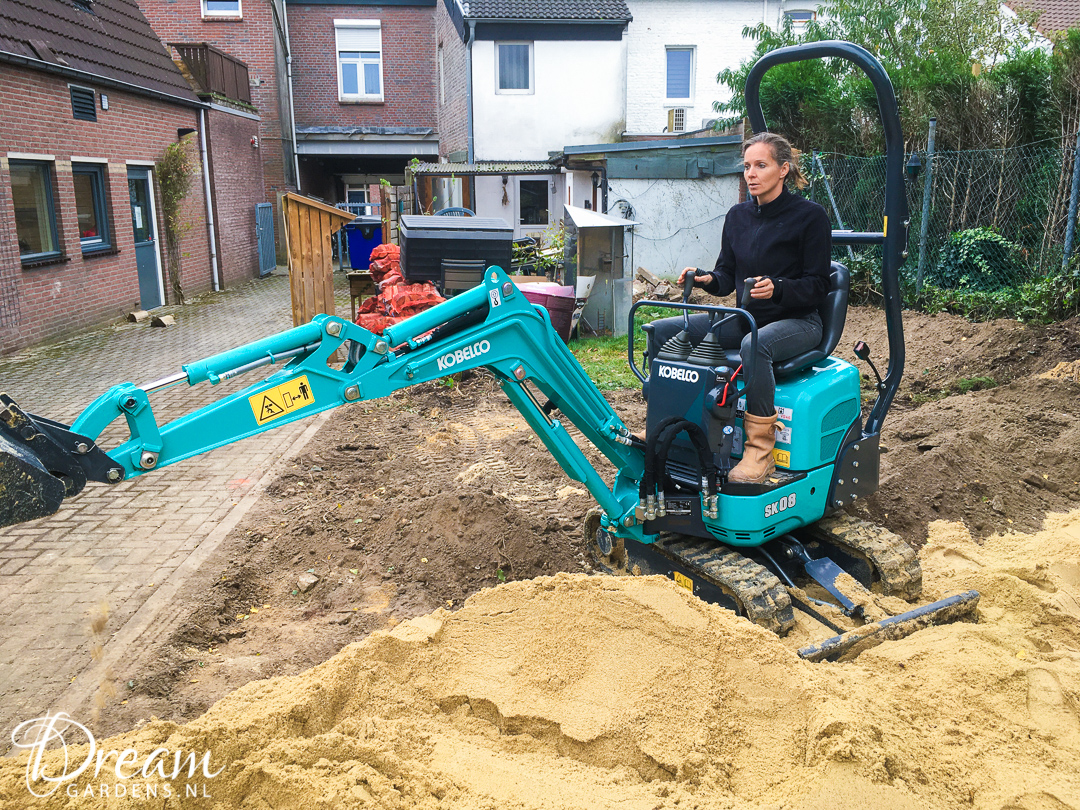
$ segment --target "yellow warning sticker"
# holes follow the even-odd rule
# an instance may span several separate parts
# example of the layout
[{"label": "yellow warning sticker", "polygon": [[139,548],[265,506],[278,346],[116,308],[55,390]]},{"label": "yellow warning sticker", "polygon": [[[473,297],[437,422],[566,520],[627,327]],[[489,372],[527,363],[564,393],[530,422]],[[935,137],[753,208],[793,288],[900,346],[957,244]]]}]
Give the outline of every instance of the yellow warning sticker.
[{"label": "yellow warning sticker", "polygon": [[673,577],[676,584],[692,593],[693,593],[693,583],[690,578],[677,571],[673,572]]},{"label": "yellow warning sticker", "polygon": [[790,468],[790,452],[774,448],[773,453],[776,466],[779,466]]},{"label": "yellow warning sticker", "polygon": [[306,374],[248,398],[257,423],[261,425],[304,407],[314,404],[314,397]]}]

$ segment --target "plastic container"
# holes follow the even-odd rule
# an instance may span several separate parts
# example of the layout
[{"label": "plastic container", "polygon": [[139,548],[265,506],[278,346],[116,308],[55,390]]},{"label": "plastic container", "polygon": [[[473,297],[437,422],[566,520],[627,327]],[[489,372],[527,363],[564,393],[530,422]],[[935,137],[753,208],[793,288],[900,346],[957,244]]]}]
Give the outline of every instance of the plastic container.
[{"label": "plastic container", "polygon": [[442,260],[471,261],[483,262],[484,269],[493,265],[509,271],[511,261],[513,228],[501,218],[405,215],[399,220],[399,240],[401,248],[401,264],[404,277],[411,282],[433,281],[441,290],[446,287]]},{"label": "plastic container", "polygon": [[370,257],[373,249],[382,243],[382,222],[381,217],[373,215],[365,215],[357,217],[345,226],[350,262],[353,270],[368,270],[370,266]]},{"label": "plastic container", "polygon": [[544,307],[547,311],[553,327],[564,341],[568,342],[570,337],[576,304],[575,289],[571,286],[563,286],[552,283],[534,283],[520,286],[521,291],[530,302]]}]

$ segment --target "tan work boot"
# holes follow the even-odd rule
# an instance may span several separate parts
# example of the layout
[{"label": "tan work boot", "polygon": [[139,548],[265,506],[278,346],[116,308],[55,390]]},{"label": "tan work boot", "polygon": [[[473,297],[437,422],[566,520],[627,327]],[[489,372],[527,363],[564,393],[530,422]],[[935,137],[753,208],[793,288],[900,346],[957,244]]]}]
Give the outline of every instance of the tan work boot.
[{"label": "tan work boot", "polygon": [[746,412],[743,417],[744,442],[742,460],[729,472],[728,481],[734,483],[762,483],[775,472],[775,461],[772,453],[775,443],[775,434],[778,429],[783,429],[783,425],[778,422],[778,413],[768,417],[756,416]]}]

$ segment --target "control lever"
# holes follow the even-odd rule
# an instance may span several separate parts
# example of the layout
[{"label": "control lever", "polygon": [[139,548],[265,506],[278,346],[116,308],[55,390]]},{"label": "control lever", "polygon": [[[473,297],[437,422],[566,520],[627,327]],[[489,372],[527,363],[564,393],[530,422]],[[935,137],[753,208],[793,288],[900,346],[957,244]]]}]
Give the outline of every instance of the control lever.
[{"label": "control lever", "polygon": [[745,279],[742,294],[739,303],[739,308],[746,310],[751,300],[751,292],[758,279],[751,277]]},{"label": "control lever", "polygon": [[884,385],[881,377],[875,365],[870,359],[870,347],[863,341],[859,341],[855,343],[853,350],[857,357],[868,363],[870,367],[873,371],[877,380],[877,388],[879,391],[884,389]]},{"label": "control lever", "polygon": [[[699,268],[694,268],[692,273],[687,273],[684,279],[683,288],[682,303],[686,304],[689,303],[691,293],[693,289],[695,277],[707,275],[707,272]],[[689,312],[683,309],[683,327],[684,331],[689,332]]]}]

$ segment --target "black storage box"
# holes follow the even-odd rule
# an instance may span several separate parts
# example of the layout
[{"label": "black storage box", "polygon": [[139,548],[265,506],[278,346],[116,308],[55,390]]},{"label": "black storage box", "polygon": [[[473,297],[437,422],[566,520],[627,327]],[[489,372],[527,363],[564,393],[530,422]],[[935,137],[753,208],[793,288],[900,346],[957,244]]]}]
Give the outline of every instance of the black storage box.
[{"label": "black storage box", "polygon": [[483,262],[483,269],[495,265],[508,272],[511,262],[513,228],[502,219],[473,217],[405,215],[399,221],[400,262],[405,279],[410,282],[433,281],[441,290],[446,291],[446,280],[443,269],[443,260]]}]

